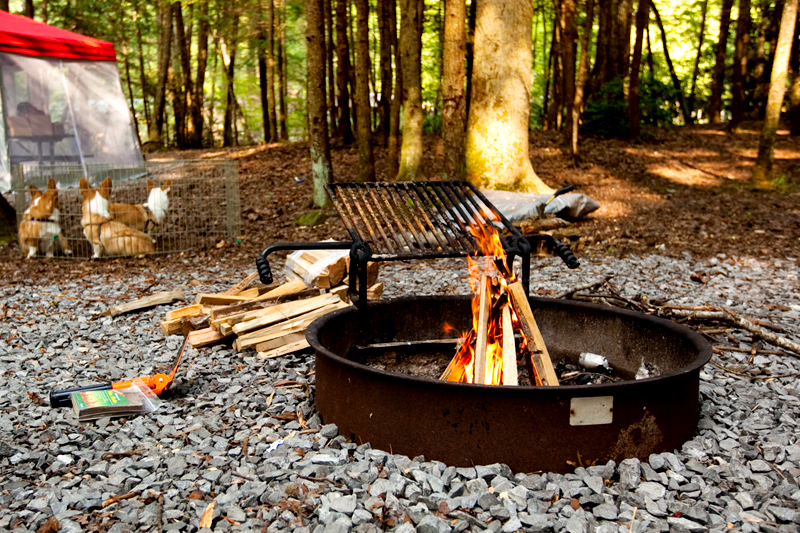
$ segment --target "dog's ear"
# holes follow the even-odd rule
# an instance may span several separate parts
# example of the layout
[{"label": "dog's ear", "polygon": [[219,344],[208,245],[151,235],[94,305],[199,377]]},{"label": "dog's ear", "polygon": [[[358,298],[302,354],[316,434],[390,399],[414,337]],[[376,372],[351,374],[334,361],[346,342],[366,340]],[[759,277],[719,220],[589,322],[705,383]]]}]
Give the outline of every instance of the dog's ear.
[{"label": "dog's ear", "polygon": [[165,192],[169,192],[171,189],[171,185],[172,181],[171,179],[167,179],[162,187],[162,188]]},{"label": "dog's ear", "polygon": [[148,195],[150,193],[154,186],[154,184],[152,180],[148,179],[146,182]]},{"label": "dog's ear", "polygon": [[48,182],[48,190],[56,190],[57,188],[57,186],[55,180],[52,178],[50,178]]},{"label": "dog's ear", "polygon": [[100,185],[98,189],[100,190],[102,195],[106,198],[110,198],[110,194],[112,187],[111,177],[107,177]]},{"label": "dog's ear", "polygon": [[38,188],[33,185],[29,185],[29,192],[31,196],[32,200],[40,196],[41,196],[41,192]]},{"label": "dog's ear", "polygon": [[81,178],[79,182],[79,188],[81,193],[83,197],[88,199],[88,196],[91,191],[91,187],[90,187],[88,182],[85,178]]}]

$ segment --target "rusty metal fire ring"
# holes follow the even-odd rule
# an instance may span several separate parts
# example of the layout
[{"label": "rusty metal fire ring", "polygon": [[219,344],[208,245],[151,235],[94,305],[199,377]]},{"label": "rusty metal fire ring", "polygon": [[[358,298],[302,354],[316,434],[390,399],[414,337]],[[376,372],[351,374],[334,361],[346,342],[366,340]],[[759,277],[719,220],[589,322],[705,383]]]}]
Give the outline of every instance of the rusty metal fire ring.
[{"label": "rusty metal fire ring", "polygon": [[[677,449],[694,434],[699,413],[699,371],[711,359],[711,346],[702,336],[686,327],[648,315],[593,304],[532,297],[530,303],[554,362],[564,357],[576,362],[581,351],[604,355],[615,369],[632,379],[617,383],[563,387],[491,386],[452,383],[382,371],[353,360],[353,346],[394,341],[415,341],[440,338],[444,321],[462,332],[470,328],[470,296],[425,297],[402,298],[374,303],[363,309],[346,309],[321,317],[308,328],[307,339],[316,352],[316,403],[325,423],[337,423],[340,433],[358,443],[369,442],[376,448],[413,457],[419,455],[455,466],[504,463],[519,472],[547,471],[566,472],[573,468],[567,463],[598,464]],[[637,381],[631,378],[644,361],[661,369],[658,375]]]}]

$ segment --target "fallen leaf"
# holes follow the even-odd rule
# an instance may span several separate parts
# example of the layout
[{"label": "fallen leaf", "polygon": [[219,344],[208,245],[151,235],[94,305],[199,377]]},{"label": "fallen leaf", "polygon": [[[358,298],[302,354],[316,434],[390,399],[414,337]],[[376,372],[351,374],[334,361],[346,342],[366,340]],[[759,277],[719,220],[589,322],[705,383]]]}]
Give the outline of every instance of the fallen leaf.
[{"label": "fallen leaf", "polygon": [[212,522],[214,515],[214,508],[216,504],[216,500],[210,502],[205,510],[202,515],[198,527],[199,529],[206,528],[211,528]]},{"label": "fallen leaf", "polygon": [[37,531],[37,533],[55,533],[61,529],[61,525],[59,521],[54,517],[50,517]]},{"label": "fallen leaf", "polygon": [[578,499],[574,498],[572,498],[570,502],[570,506],[576,511],[581,508],[581,505]]},{"label": "fallen leaf", "polygon": [[34,392],[28,392],[27,394],[30,400],[34,403],[42,405],[48,405],[48,401],[47,403],[38,393]]},{"label": "fallen leaf", "polygon": [[189,494],[188,499],[191,500],[200,500],[204,498],[204,494],[202,491],[198,490],[194,490]]}]

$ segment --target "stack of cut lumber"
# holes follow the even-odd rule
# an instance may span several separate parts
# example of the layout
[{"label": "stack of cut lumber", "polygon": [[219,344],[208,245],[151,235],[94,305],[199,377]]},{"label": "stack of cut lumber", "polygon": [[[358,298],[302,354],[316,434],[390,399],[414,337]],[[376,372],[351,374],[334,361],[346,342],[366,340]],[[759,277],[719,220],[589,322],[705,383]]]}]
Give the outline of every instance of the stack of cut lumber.
[{"label": "stack of cut lumber", "polygon": [[[194,304],[167,312],[160,325],[164,335],[180,334],[181,323],[188,320],[196,329],[189,334],[187,342],[194,347],[208,346],[222,342],[230,342],[237,351],[255,349],[260,359],[276,357],[306,348],[305,331],[314,320],[330,312],[349,306],[347,286],[340,284],[347,278],[345,261],[340,274],[338,265],[335,269],[316,268],[319,273],[323,271],[328,283],[336,279],[336,286],[321,288],[315,284],[310,287],[301,279],[292,279],[282,284],[274,283],[268,287],[257,282],[258,275],[254,272],[223,293],[199,293]],[[368,298],[373,301],[379,298],[383,289],[383,283],[374,283],[368,290]],[[315,251],[315,255],[305,257],[318,257],[317,261],[324,260],[328,266],[335,264],[324,256],[325,252]],[[303,259],[302,267],[315,271],[314,263]]]}]

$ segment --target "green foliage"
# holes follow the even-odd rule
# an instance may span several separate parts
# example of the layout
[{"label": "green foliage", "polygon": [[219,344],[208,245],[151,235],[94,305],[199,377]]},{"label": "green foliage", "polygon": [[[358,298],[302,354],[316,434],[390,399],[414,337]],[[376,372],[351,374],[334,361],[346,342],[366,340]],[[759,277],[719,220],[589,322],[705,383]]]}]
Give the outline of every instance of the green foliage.
[{"label": "green foliage", "polygon": [[441,114],[425,114],[423,126],[423,130],[425,134],[439,134],[442,129],[442,118]]},{"label": "green foliage", "polygon": [[[603,138],[624,137],[628,134],[627,100],[625,94],[623,80],[617,79],[602,86],[597,95],[588,102],[584,115],[583,131]],[[673,124],[679,113],[676,94],[672,86],[657,79],[649,79],[645,78],[640,81],[640,108],[642,125],[660,127],[668,127]]]}]

